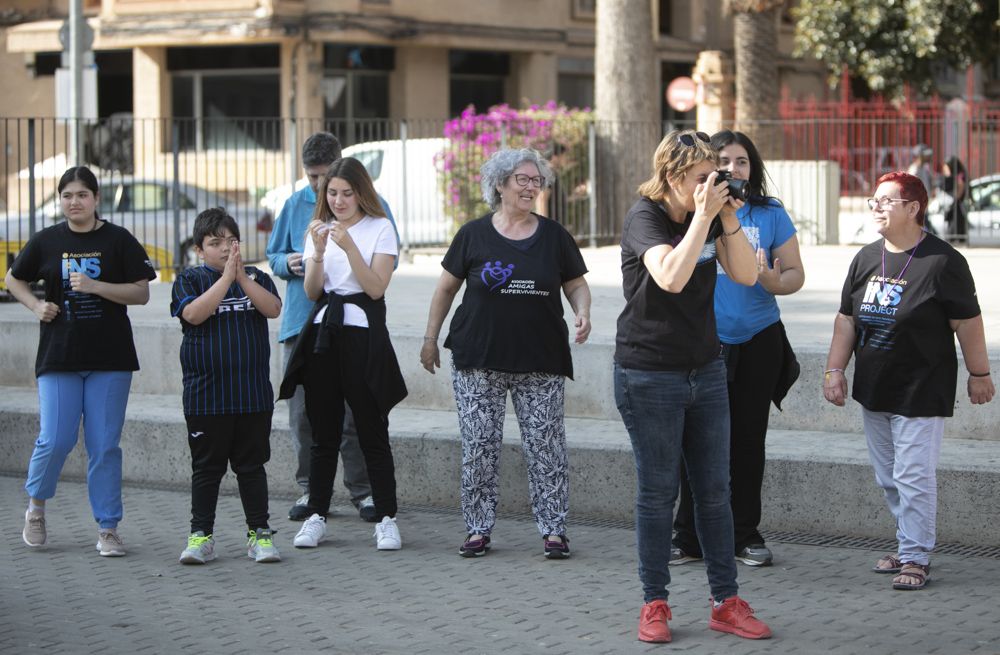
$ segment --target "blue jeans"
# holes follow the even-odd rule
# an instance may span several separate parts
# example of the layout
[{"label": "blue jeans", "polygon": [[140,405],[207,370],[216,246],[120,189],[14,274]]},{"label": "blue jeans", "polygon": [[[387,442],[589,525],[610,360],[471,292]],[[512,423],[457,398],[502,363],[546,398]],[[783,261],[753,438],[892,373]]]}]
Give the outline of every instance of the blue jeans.
[{"label": "blue jeans", "polygon": [[721,358],[700,368],[686,371],[649,371],[623,368],[615,363],[614,374],[615,399],[631,441],[636,462],[637,479],[636,522],[640,580],[642,584],[645,602],[667,598],[670,575],[668,567],[674,506],[678,495],[681,460],[686,465],[693,498],[695,525],[704,558],[712,597],[718,602],[738,594],[729,481],[730,418],[725,366]]},{"label": "blue jeans", "polygon": [[84,424],[84,438],[88,459],[87,477],[89,498],[94,517],[100,528],[115,528],[123,516],[121,492],[122,454],[119,445],[132,376],[131,371],[84,371],[80,372],[49,372],[38,377],[40,416],[40,432],[29,464],[25,490],[31,498],[46,500],[54,496],[57,482],[67,457],[77,443],[81,416]]}]

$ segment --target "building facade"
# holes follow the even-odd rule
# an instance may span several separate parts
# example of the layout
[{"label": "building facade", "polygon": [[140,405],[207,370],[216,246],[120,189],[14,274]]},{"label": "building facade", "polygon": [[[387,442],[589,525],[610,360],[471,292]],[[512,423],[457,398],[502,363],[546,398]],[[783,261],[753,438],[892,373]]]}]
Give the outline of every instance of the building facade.
[{"label": "building facade", "polygon": [[[446,119],[473,103],[480,109],[503,101],[514,106],[556,100],[571,106],[592,106],[595,0],[433,0],[85,0],[85,12],[95,35],[93,47],[98,71],[98,113],[102,117],[125,111],[142,118],[195,118],[217,116],[352,119],[379,118],[417,118]],[[0,98],[0,116],[54,116],[51,76],[59,63],[61,19],[43,15],[65,15],[65,0],[52,3],[20,2],[25,21],[7,28],[4,76],[34,90],[27,102]],[[721,0],[653,0],[654,34],[664,90],[673,78],[691,74],[700,51],[732,51],[732,21],[723,14]],[[792,25],[784,19],[780,39],[782,83],[796,95],[822,95],[826,92],[817,66],[790,58]],[[664,101],[664,118],[671,115]]]}]

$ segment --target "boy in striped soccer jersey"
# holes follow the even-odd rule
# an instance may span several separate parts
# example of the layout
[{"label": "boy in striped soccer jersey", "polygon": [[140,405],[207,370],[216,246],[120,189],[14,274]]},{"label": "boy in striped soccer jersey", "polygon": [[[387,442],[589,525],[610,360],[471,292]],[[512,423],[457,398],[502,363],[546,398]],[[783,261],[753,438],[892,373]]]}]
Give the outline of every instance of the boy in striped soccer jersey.
[{"label": "boy in striped soccer jersey", "polygon": [[268,523],[268,493],[265,466],[270,456],[269,440],[274,399],[269,377],[270,348],[267,320],[279,316],[282,302],[270,277],[255,267],[244,266],[240,253],[238,224],[223,208],[211,208],[198,215],[194,224],[193,240],[196,253],[203,259],[203,265],[183,271],[174,281],[170,314],[180,319],[183,333],[180,355],[183,374],[183,404],[192,459],[192,521],[187,547],[179,557],[182,564],[202,564],[215,558],[213,529],[220,482],[230,464],[235,472],[248,528],[248,556],[258,562],[280,562]]}]

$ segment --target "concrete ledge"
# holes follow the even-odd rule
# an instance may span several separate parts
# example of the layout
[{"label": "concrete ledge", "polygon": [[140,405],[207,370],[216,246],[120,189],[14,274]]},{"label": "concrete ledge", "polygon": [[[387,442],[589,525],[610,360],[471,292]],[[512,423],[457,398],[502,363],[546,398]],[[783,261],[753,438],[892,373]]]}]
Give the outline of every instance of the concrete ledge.
[{"label": "concrete ledge", "polygon": [[[866,537],[893,537],[894,525],[874,482],[863,437],[859,434],[772,430],[768,438],[768,462],[764,494],[764,529]],[[634,461],[627,435],[619,420],[572,418],[567,420],[571,470],[571,515],[619,521],[632,521],[635,488]],[[1000,542],[1000,524],[983,518],[995,515],[994,499],[1000,496],[1000,443],[952,439],[945,442],[939,469],[938,541],[990,546]],[[390,429],[395,455],[400,499],[412,504],[457,507],[461,453],[455,412],[401,408],[392,412]],[[129,481],[187,486],[191,476],[180,397],[132,393],[123,439],[124,475]],[[38,429],[36,391],[21,387],[0,387],[0,470],[24,472]],[[500,512],[528,512],[526,475],[514,417],[508,417],[503,457]],[[284,403],[279,403],[275,413],[269,481],[272,493],[292,495],[298,491],[291,477],[294,467]],[[85,458],[80,445],[71,456],[64,471],[76,477],[85,477]],[[272,513],[282,517],[285,507],[272,502]],[[230,490],[236,487],[231,474],[223,482]]]},{"label": "concrete ledge", "polygon": [[[836,408],[823,400],[821,385],[827,350],[800,349],[796,351],[803,371],[784,402],[784,413],[771,408],[771,427],[776,429],[860,433],[862,429],[859,406],[852,401],[846,408]],[[566,416],[619,421],[619,416],[613,400],[612,371],[614,343],[595,338],[590,344],[572,346],[576,379],[566,384]],[[183,386],[178,354],[182,334],[175,324],[136,323],[133,328],[142,369],[133,378],[133,393],[179,395]],[[453,411],[455,406],[448,362],[432,377],[418,363],[423,334],[409,327],[393,329],[393,341],[410,394],[402,407]],[[19,346],[0,350],[0,377],[6,385],[30,387],[35,386],[34,361],[38,338],[38,323],[27,316],[17,319],[0,319],[0,342]],[[946,421],[946,437],[1000,441],[1000,402],[972,407],[964,390],[964,370],[960,380],[954,417]],[[271,373],[275,390],[280,381],[282,350],[272,330]],[[995,359],[992,365],[995,371],[1000,365]]]}]

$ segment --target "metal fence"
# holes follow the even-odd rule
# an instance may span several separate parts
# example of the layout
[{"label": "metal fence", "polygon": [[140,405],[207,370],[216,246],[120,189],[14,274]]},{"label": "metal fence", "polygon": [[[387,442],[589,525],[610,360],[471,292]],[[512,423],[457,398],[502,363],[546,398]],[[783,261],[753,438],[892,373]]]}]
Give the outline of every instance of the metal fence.
[{"label": "metal fence", "polygon": [[[377,189],[393,210],[405,249],[445,245],[461,224],[487,211],[480,196],[478,171],[483,160],[501,146],[533,146],[551,161],[557,174],[553,186],[540,196],[536,211],[562,223],[584,245],[614,243],[620,236],[622,218],[633,200],[635,186],[649,176],[650,156],[665,130],[691,125],[583,122],[553,126],[534,121],[510,121],[498,126],[429,120],[141,119],[122,114],[90,125],[52,119],[0,118],[0,217],[0,252],[7,264],[33,233],[62,219],[55,187],[64,170],[76,162],[90,164],[101,181],[100,215],[133,231],[165,274],[191,263],[190,230],[197,212],[211,206],[224,206],[236,217],[248,259],[262,258],[270,230],[283,202],[302,181],[298,151],[304,138],[319,129],[336,133],[345,146],[344,154],[357,157],[368,167]],[[769,126],[780,134],[781,172],[785,193],[796,198],[793,216],[808,239],[817,242],[836,240],[837,196],[844,211],[846,198],[868,195],[878,174],[908,166],[911,148],[918,142],[933,146],[935,170],[952,153],[964,159],[970,179],[1000,171],[999,109],[983,105],[956,114],[943,106],[933,111],[845,117],[824,106],[783,104],[784,119]],[[67,153],[75,126],[82,135],[78,158],[70,163]],[[839,167],[839,185],[830,182],[827,161]],[[611,141],[624,144],[625,158],[612,155]]]},{"label": "metal fence", "polygon": [[1000,171],[1000,104],[995,101],[936,100],[905,102],[893,104],[880,100],[868,102],[845,102],[783,101],[780,106],[784,160],[829,159],[840,165],[842,195],[865,194],[880,175],[895,170],[905,170],[913,160],[912,149],[920,143],[933,149],[931,168],[938,174],[948,158],[957,157],[964,165],[971,180]]},{"label": "metal fence", "polygon": [[550,159],[558,174],[553,186],[542,194],[535,209],[567,226],[583,242],[607,241],[615,237],[614,223],[598,226],[592,204],[595,142],[592,127],[585,124],[573,135],[537,129],[533,124],[509,125],[495,133],[444,136],[445,122],[428,120],[388,121],[142,119],[120,116],[94,124],[80,124],[81,144],[78,157],[71,163],[69,154],[75,126],[65,120],[0,118],[0,138],[4,151],[0,164],[0,245],[8,263],[33,233],[63,219],[56,192],[59,177],[70,166],[80,162],[91,167],[101,183],[99,214],[104,219],[123,225],[139,238],[161,270],[174,270],[192,263],[190,236],[195,215],[206,207],[223,206],[236,218],[247,260],[263,258],[269,231],[285,200],[303,183],[299,153],[303,139],[317,130],[336,133],[344,145],[344,155],[357,157],[368,167],[377,189],[393,211],[405,249],[445,245],[461,224],[486,212],[477,176],[481,163],[500,146],[534,146]]}]

